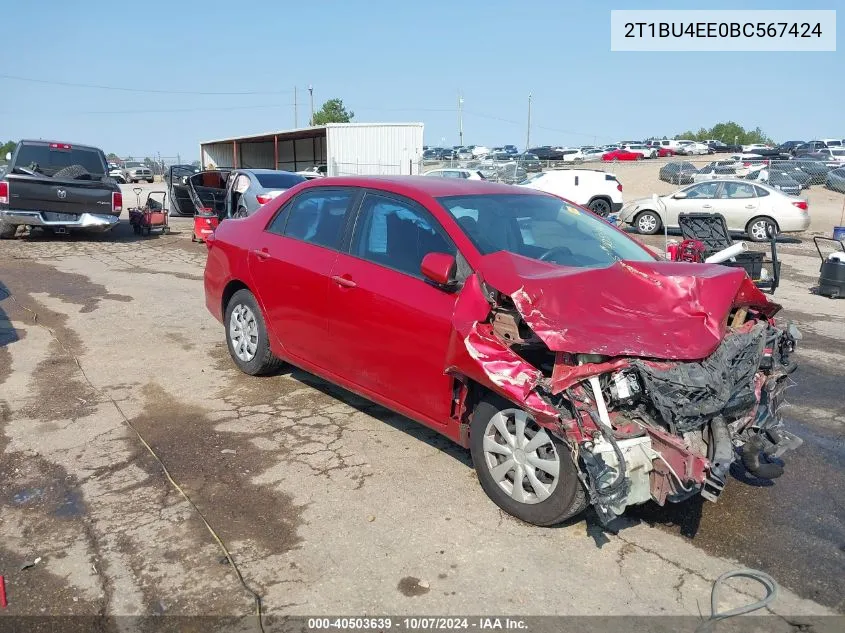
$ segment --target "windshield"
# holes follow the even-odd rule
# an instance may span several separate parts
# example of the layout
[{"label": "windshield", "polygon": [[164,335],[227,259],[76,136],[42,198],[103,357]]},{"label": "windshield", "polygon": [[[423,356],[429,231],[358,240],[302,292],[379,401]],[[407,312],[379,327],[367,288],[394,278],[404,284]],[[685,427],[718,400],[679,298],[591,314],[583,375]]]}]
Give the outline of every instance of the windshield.
[{"label": "windshield", "polygon": [[127,169],[135,168],[144,167],[144,164],[142,162],[132,161],[126,161],[123,166]]},{"label": "windshield", "polygon": [[51,176],[60,170],[73,165],[80,166],[93,176],[101,177],[106,174],[105,164],[101,155],[96,149],[88,148],[55,149],[46,145],[30,145],[24,144],[20,148],[15,159],[15,166],[32,170],[47,176]]},{"label": "windshield", "polygon": [[297,184],[306,180],[301,176],[289,173],[256,173],[255,176],[261,186],[265,188],[274,188],[285,189],[290,188]]},{"label": "windshield", "polygon": [[534,194],[485,194],[479,195],[442,197],[438,200],[455,219],[462,230],[482,254],[504,251],[564,266],[588,268],[606,267],[620,260],[654,261],[655,257],[649,251],[602,220],[573,205],[553,196]]}]

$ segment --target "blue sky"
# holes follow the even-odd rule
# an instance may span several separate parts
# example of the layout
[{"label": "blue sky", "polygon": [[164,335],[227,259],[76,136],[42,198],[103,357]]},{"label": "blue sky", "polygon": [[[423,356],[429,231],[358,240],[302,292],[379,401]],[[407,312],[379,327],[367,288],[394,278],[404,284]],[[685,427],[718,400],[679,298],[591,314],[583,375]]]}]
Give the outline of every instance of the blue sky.
[{"label": "blue sky", "polygon": [[[398,2],[350,0],[324,0],[317,2],[188,0],[120,2],[46,0],[11,3],[4,11],[0,74],[57,82],[162,91],[156,93],[86,88],[0,78],[0,140],[36,137],[96,144],[119,155],[196,157],[200,140],[294,128],[293,86],[298,87],[298,123],[306,124],[309,112],[307,85],[313,85],[316,106],[331,97],[341,97],[359,121],[423,121],[427,145],[457,144],[457,94],[464,93],[464,143],[525,144],[528,93],[533,94],[531,144],[584,144],[675,133],[732,119],[747,127],[759,126],[776,140],[845,135],[843,51],[828,53],[625,53],[609,51],[610,9],[680,8],[678,3],[539,0],[523,3],[514,0]],[[743,2],[741,9],[836,9],[837,1]],[[735,1],[685,2],[684,8],[740,9]],[[201,92],[266,93],[210,95]]]}]

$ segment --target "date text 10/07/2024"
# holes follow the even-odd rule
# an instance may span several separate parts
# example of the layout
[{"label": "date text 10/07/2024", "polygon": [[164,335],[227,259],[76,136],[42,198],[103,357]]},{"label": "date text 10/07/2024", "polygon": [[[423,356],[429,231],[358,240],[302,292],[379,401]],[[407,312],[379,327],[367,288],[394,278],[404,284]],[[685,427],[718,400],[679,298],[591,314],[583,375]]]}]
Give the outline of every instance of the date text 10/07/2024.
[{"label": "date text 10/07/2024", "polygon": [[503,630],[526,631],[528,626],[524,619],[507,617],[404,617],[400,618],[378,617],[347,617],[332,618],[324,617],[322,618],[309,618],[307,622],[307,630],[311,631],[330,630],[355,630],[384,631],[393,629],[397,630],[418,631],[449,630]]},{"label": "date text 10/07/2024", "polygon": [[625,38],[680,38],[684,37],[693,38],[819,38],[823,35],[821,23],[797,23],[779,22],[775,23],[757,22],[688,22],[625,22]]}]

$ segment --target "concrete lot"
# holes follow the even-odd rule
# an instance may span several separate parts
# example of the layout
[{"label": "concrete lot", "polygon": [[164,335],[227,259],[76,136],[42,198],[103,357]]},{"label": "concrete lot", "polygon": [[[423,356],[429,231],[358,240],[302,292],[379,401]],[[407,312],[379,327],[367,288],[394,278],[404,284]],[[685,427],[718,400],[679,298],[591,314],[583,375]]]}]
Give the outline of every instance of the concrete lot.
[{"label": "concrete lot", "polygon": [[[6,576],[10,614],[250,614],[254,608],[198,514],[173,487],[132,430],[136,428],[229,548],[247,583],[261,594],[267,614],[652,614],[697,615],[706,611],[712,582],[720,573],[743,564],[769,571],[786,587],[771,610],[785,618],[773,621],[768,630],[789,630],[801,616],[845,612],[845,504],[845,414],[841,388],[845,374],[845,304],[811,294],[819,269],[813,246],[792,240],[782,245],[785,281],[776,298],[806,334],[788,416],[806,443],[790,461],[785,476],[768,488],[732,480],[720,502],[636,510],[612,532],[602,530],[589,515],[556,529],[534,528],[500,513],[478,487],[467,452],[410,421],[293,368],[269,379],[240,375],[228,357],[221,326],[205,311],[201,281],[206,247],[190,242],[190,219],[174,219],[172,235],[135,238],[124,222],[112,235],[85,239],[37,237],[0,243],[0,471],[0,569]],[[744,581],[732,581],[724,606],[750,602],[760,591]],[[645,187],[619,169],[627,193]]]}]

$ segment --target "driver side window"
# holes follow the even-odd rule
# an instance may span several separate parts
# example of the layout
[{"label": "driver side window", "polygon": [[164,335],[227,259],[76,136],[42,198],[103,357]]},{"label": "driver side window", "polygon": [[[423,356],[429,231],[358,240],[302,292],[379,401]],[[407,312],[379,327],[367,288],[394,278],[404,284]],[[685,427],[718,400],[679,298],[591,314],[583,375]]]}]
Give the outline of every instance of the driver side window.
[{"label": "driver side window", "polygon": [[687,198],[690,199],[715,198],[720,183],[710,182],[712,183],[704,183],[691,187],[686,190]]}]

